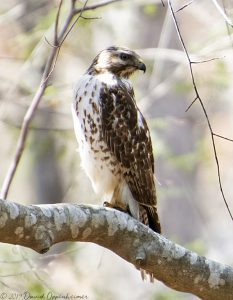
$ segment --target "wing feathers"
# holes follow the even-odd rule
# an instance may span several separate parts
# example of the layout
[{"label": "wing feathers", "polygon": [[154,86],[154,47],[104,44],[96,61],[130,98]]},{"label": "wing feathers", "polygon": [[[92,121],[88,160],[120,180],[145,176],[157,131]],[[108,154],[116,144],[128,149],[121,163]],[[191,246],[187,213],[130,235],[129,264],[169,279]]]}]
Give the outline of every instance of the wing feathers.
[{"label": "wing feathers", "polygon": [[[108,89],[105,85],[100,91],[101,106],[102,114],[102,125],[103,137],[112,152],[125,170],[125,179],[134,198],[141,204],[148,215],[147,217],[149,225],[155,231],[160,232],[161,230],[156,208],[157,200],[154,179],[154,161],[150,136],[146,121],[137,107],[134,98],[133,90],[128,88],[121,83]],[[146,220],[145,216],[143,219]]]}]

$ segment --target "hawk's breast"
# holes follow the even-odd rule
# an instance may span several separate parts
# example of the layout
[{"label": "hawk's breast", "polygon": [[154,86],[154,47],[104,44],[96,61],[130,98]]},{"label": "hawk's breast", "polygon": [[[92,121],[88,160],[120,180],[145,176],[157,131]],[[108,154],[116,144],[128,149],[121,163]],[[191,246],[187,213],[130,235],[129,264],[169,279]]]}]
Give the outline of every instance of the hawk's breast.
[{"label": "hawk's breast", "polygon": [[95,192],[100,193],[112,193],[120,179],[121,171],[120,167],[116,160],[115,156],[112,155],[106,143],[104,142],[102,134],[102,119],[100,91],[107,86],[117,84],[113,77],[101,75],[94,76],[86,74],[80,79],[75,88],[75,93],[74,102],[72,106],[72,112],[74,123],[75,134],[79,144],[79,149],[82,165],[91,181]]}]

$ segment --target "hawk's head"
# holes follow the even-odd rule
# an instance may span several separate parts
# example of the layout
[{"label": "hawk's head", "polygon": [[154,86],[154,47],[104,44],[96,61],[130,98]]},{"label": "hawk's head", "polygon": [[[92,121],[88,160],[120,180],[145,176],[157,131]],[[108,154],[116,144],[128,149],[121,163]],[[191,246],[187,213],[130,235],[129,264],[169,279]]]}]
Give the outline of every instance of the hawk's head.
[{"label": "hawk's head", "polygon": [[137,70],[141,70],[145,72],[146,71],[146,67],[139,55],[135,52],[127,48],[113,46],[101,51],[98,55],[97,55],[92,64],[88,70],[88,73],[106,73],[108,72],[121,77],[127,78]]}]

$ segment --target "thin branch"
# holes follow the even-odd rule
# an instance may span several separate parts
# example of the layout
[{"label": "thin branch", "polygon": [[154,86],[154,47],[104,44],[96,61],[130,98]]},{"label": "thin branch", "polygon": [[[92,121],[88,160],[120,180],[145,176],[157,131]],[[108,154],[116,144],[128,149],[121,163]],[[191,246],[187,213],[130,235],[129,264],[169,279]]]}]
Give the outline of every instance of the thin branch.
[{"label": "thin branch", "polygon": [[[113,3],[122,1],[124,0],[107,0],[109,1],[104,1],[100,3],[95,4],[88,6],[85,7],[85,11],[94,10],[98,8],[100,8],[108,5]],[[79,8],[80,9],[75,9],[74,12],[74,14],[77,14],[81,12],[83,10]]]},{"label": "thin branch", "polygon": [[[79,9],[75,9],[75,1],[72,1],[71,9],[61,29],[60,33],[58,33],[58,26],[60,13],[62,2],[61,0],[58,9],[55,23],[54,44],[55,47],[52,47],[51,51],[46,63],[41,82],[29,107],[26,113],[21,127],[21,131],[16,145],[16,149],[3,183],[1,191],[1,198],[6,199],[11,184],[13,179],[20,160],[25,146],[30,124],[34,116],[38,106],[44,94],[46,88],[49,82],[49,79],[56,65],[60,49],[67,36],[70,32],[84,11],[93,10],[122,0],[113,0],[107,1],[90,6],[86,6],[88,0],[84,3],[83,7]],[[80,14],[79,15],[74,22],[70,28],[70,24],[73,18],[76,14]]]},{"label": "thin branch", "polygon": [[51,67],[49,68],[51,68],[47,76],[48,77],[45,77],[42,83],[42,84],[46,84],[46,88],[47,86],[48,81],[52,74],[55,68],[57,61],[60,51],[61,47],[60,49],[60,46],[56,46],[58,47],[53,48],[56,49],[55,54],[53,57],[53,62]]},{"label": "thin branch", "polygon": [[168,3],[174,23],[177,33],[184,51],[186,55],[188,61],[189,67],[192,83],[196,96],[195,102],[197,100],[198,100],[201,106],[206,119],[211,137],[214,155],[217,169],[218,179],[220,191],[226,207],[231,218],[233,221],[233,216],[227,202],[223,188],[222,183],[220,169],[218,156],[215,143],[214,136],[214,132],[204,105],[202,99],[199,94],[194,76],[193,70],[192,67],[192,62],[186,47],[180,31],[171,2],[171,0],[168,0]]},{"label": "thin branch", "polygon": [[57,48],[58,46],[53,45],[47,38],[48,37],[44,36],[44,39],[49,46],[53,48]]},{"label": "thin branch", "polygon": [[10,291],[13,292],[20,293],[20,291],[18,289],[14,288],[13,289],[11,284],[10,286],[6,284],[5,284],[1,279],[0,284],[6,288]]},{"label": "thin branch", "polygon": [[[73,249],[63,251],[59,253],[47,254],[43,256],[41,256],[35,255],[34,257],[30,257],[30,261],[35,261],[33,260],[40,261],[47,260],[48,258],[52,259],[56,259],[63,256],[67,257],[68,255],[72,255],[72,254],[76,255],[77,251],[80,250],[80,246]],[[17,260],[0,260],[0,264],[22,264],[26,262],[29,258],[23,254],[24,255],[20,255],[24,258]]]},{"label": "thin branch", "polygon": [[23,254],[24,249],[20,248],[20,252],[22,257],[23,257],[24,261],[28,266],[30,270],[31,270],[38,281],[39,282],[40,282],[42,286],[44,286],[48,289],[54,292],[56,291],[54,290],[53,290],[51,286],[48,285],[46,281],[42,278],[38,271],[38,268],[35,268],[32,263],[30,259],[25,254],[24,252]]},{"label": "thin branch", "polygon": [[15,277],[24,275],[30,273],[34,271],[33,269],[29,269],[29,270],[22,271],[17,273],[15,272],[7,274],[3,274],[3,276],[1,273],[0,278],[2,278]]},{"label": "thin branch", "polygon": [[[49,126],[45,127],[39,126],[30,125],[29,128],[29,130],[36,131],[42,131],[49,132],[47,131],[60,132],[70,132],[74,129],[73,128],[72,126],[68,127],[55,127]],[[19,130],[21,129],[21,124],[18,124],[12,123],[5,119],[0,119],[0,122],[12,128]]]},{"label": "thin branch", "polygon": [[[83,12],[84,12],[84,9],[85,11],[87,7],[86,7],[88,0],[86,0],[82,8],[82,9],[79,10],[79,14],[78,16],[67,30],[64,34],[63,38],[62,36],[60,43],[59,41],[59,47],[61,47],[64,42],[69,34],[72,30],[73,28],[81,17]],[[76,12],[75,14],[73,10],[73,13],[70,13],[74,15],[72,16],[76,15]]]},{"label": "thin branch", "polygon": [[19,137],[17,143],[15,153],[11,162],[2,186],[1,193],[1,198],[6,199],[10,186],[14,176],[21,157],[24,149],[27,136],[29,128],[29,125],[33,117],[37,107],[44,93],[46,86],[46,84],[41,84],[34,97],[29,108],[28,109],[23,120]]},{"label": "thin branch", "polygon": [[220,57],[216,57],[204,60],[198,61],[192,61],[189,63],[194,64],[200,64],[209,62],[222,59],[226,57],[224,56]]},{"label": "thin branch", "polygon": [[175,13],[177,13],[181,11],[186,8],[192,4],[194,0],[191,0],[190,2],[182,6],[182,7],[175,11]]},{"label": "thin branch", "polygon": [[154,275],[154,277],[173,289],[194,294],[204,300],[233,300],[232,289],[233,291],[233,268],[210,260],[178,245],[158,234],[127,214],[113,209],[89,205],[66,204],[32,205],[27,206],[8,201],[0,200],[1,220],[0,241],[4,243],[17,244],[30,248],[40,253],[46,253],[54,244],[67,241],[91,242],[97,244],[110,250],[141,270],[141,268]]},{"label": "thin branch", "polygon": [[213,3],[217,9],[224,19],[227,24],[231,27],[233,28],[233,24],[232,22],[226,14],[224,10],[219,4],[217,0],[212,0]]},{"label": "thin branch", "polygon": [[[66,22],[67,26],[63,26],[65,27],[65,31],[63,27],[62,33],[63,31],[64,33],[65,34],[58,36],[58,32],[56,32],[57,28],[57,24],[55,27],[55,37],[56,39],[55,44],[55,48],[57,45],[57,50],[54,58],[53,61],[52,68],[50,65],[50,70],[47,76],[44,80],[46,83],[52,74],[55,68],[60,51],[61,47],[69,34],[75,25],[81,17],[84,11],[87,4],[88,0],[86,0],[82,8],[79,13],[78,17],[75,20],[69,28],[70,21],[71,22],[74,15],[74,12],[71,10],[69,15],[67,19],[68,19],[68,22]],[[59,4],[59,8],[57,14],[56,20],[56,24],[58,23],[58,19],[60,12],[61,7]],[[62,0],[61,0],[60,5],[62,2]],[[73,9],[73,4],[72,7]]]},{"label": "thin branch", "polygon": [[[231,35],[230,28],[229,24],[225,21],[227,32],[232,48],[233,46],[233,40]],[[222,4],[223,8],[225,14],[227,14],[226,7],[225,8],[225,3],[224,2],[226,1],[222,0]]]},{"label": "thin branch", "polygon": [[233,139],[228,138],[218,134],[214,133],[213,134],[213,135],[222,139],[224,139],[228,141],[233,142]]},{"label": "thin branch", "polygon": [[85,20],[100,20],[103,18],[99,17],[89,17],[81,16],[79,17]]},{"label": "thin branch", "polygon": [[191,107],[196,101],[197,99],[198,101],[198,97],[196,97],[190,104],[185,111],[185,112],[189,112],[188,111]]},{"label": "thin branch", "polygon": [[54,37],[54,45],[57,46],[58,44],[58,27],[60,14],[61,8],[63,1],[64,0],[60,0],[60,1],[57,13],[55,22]]}]

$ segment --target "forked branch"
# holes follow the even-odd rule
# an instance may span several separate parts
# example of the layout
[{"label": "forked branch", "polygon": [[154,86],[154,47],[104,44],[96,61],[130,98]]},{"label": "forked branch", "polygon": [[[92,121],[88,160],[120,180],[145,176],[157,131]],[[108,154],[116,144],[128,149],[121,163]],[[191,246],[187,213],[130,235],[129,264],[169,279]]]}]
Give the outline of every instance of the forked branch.
[{"label": "forked branch", "polygon": [[[87,6],[88,0],[86,0],[82,8],[76,9],[75,6],[76,0],[71,0],[71,5],[70,10],[61,28],[60,33],[58,28],[61,8],[63,2],[64,1],[60,0],[54,27],[54,40],[53,45],[49,43],[51,47],[49,56],[46,62],[40,85],[39,86],[24,117],[21,128],[20,134],[16,145],[16,149],[11,162],[3,183],[0,195],[2,199],[6,199],[11,184],[15,174],[17,168],[24,150],[30,124],[34,116],[38,106],[43,96],[47,86],[48,86],[51,75],[54,70],[58,57],[61,46],[72,29],[77,22],[82,16],[83,12],[89,10],[93,10],[122,0],[111,0],[89,6]],[[73,23],[71,22],[75,16],[77,16]]]},{"label": "forked branch", "polygon": [[233,140],[218,135],[214,133],[208,114],[206,110],[202,99],[199,93],[194,75],[193,69],[192,66],[195,62],[192,61],[190,57],[185,44],[179,28],[178,24],[173,7],[171,3],[171,0],[168,0],[168,3],[171,13],[175,26],[177,33],[184,51],[186,55],[188,61],[191,78],[194,91],[195,91],[195,98],[191,103],[186,110],[187,112],[195,102],[198,101],[201,106],[203,112],[206,119],[210,134],[212,143],[215,160],[217,169],[218,179],[220,191],[226,207],[230,216],[233,222],[233,216],[230,209],[226,198],[225,195],[222,183],[218,154],[216,148],[215,140],[215,136],[220,137],[226,140],[231,141]]}]

